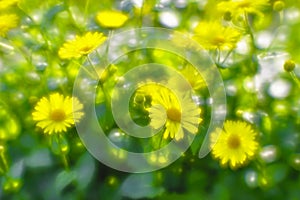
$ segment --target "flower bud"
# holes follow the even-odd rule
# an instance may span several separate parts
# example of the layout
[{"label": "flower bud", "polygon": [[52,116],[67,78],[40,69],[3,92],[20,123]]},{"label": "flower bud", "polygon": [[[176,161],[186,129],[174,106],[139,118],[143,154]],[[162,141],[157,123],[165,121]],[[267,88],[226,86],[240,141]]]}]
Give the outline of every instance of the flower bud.
[{"label": "flower bud", "polygon": [[279,12],[283,10],[285,6],[285,3],[284,2],[279,0],[280,1],[276,1],[273,5],[273,10],[278,11]]},{"label": "flower bud", "polygon": [[296,66],[294,61],[290,60],[286,60],[283,66],[285,71],[290,72],[294,70],[295,66]]},{"label": "flower bud", "polygon": [[223,18],[225,21],[231,21],[232,17],[232,16],[231,12],[228,11],[224,13]]}]

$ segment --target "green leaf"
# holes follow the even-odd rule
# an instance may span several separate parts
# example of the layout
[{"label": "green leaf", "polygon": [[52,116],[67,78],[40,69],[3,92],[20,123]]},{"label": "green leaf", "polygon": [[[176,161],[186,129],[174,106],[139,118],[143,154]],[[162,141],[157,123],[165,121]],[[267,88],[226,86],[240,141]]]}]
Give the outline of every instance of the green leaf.
[{"label": "green leaf", "polygon": [[127,178],[123,183],[121,187],[121,192],[122,196],[128,197],[133,199],[146,198],[153,198],[163,193],[164,189],[162,187],[156,186],[155,187],[153,173],[148,173],[146,174],[133,174],[127,177]]},{"label": "green leaf", "polygon": [[104,132],[108,132],[114,124],[114,118],[113,118],[111,109],[107,108],[108,107],[104,104],[100,104],[95,106],[96,113],[99,120],[99,122],[101,126],[104,131]]},{"label": "green leaf", "polygon": [[74,181],[76,180],[77,176],[76,172],[74,171],[63,171],[59,173],[56,178],[55,182],[55,186],[57,193],[60,193],[65,187],[69,185]]},{"label": "green leaf", "polygon": [[204,128],[202,127],[198,128],[200,129],[200,132],[197,133],[190,147],[193,155],[196,155],[197,154],[199,149],[200,149],[200,147],[202,144],[202,142],[204,138]]},{"label": "green leaf", "polygon": [[77,181],[79,189],[84,190],[88,185],[91,181],[93,177],[95,170],[95,164],[94,160],[89,153],[86,152],[86,153],[82,155],[75,167],[74,171],[76,171],[77,177]]},{"label": "green leaf", "polygon": [[284,164],[275,164],[267,167],[266,172],[267,177],[269,177],[272,184],[276,184],[282,181],[286,178],[288,170],[288,166]]},{"label": "green leaf", "polygon": [[12,165],[9,172],[10,177],[16,178],[20,178],[22,176],[24,169],[24,160],[22,160],[24,159],[20,160]]},{"label": "green leaf", "polygon": [[25,158],[25,162],[26,166],[34,168],[43,167],[51,166],[52,164],[52,160],[50,156],[50,153],[48,148],[37,148],[39,149],[34,149],[34,151],[32,151],[30,155]]}]

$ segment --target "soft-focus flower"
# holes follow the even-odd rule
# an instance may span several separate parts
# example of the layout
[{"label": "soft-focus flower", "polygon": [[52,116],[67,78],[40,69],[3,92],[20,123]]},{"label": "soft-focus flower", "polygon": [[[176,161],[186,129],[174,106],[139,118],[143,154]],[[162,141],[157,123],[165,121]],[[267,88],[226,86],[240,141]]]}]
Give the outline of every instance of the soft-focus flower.
[{"label": "soft-focus flower", "polygon": [[75,39],[67,41],[63,45],[59,50],[58,54],[60,58],[65,59],[75,58],[79,58],[84,55],[86,55],[90,53],[94,50],[106,40],[106,36],[103,35],[103,33],[95,32],[93,33],[89,32],[82,36],[76,36]]},{"label": "soft-focus flower", "polygon": [[274,2],[273,6],[273,10],[274,10],[278,12],[282,11],[285,7],[286,6],[284,2],[285,1],[278,0]]},{"label": "soft-focus flower", "polygon": [[194,39],[206,49],[213,50],[217,49],[222,50],[230,50],[235,48],[237,43],[240,39],[241,37],[241,33],[237,30],[233,28],[229,27],[222,26],[218,21],[208,21],[210,22],[203,21],[198,24],[194,30],[194,34],[193,39]]},{"label": "soft-focus flower", "polygon": [[[0,103],[0,125],[1,123],[0,130],[0,141],[12,140],[13,139],[17,138],[20,133],[20,127],[19,122],[15,116],[3,105],[2,104],[1,100]],[[0,145],[1,147],[1,143]]]},{"label": "soft-focus flower", "polygon": [[76,97],[72,97],[72,98],[68,96],[64,97],[64,96],[58,93],[54,93],[49,96],[49,98],[44,97],[40,99],[40,100],[35,107],[32,114],[33,120],[37,122],[36,126],[37,126],[43,129],[45,133],[51,134],[56,133],[65,132],[69,126],[70,127],[80,120],[84,114],[82,111],[83,106]]},{"label": "soft-focus flower", "polygon": [[254,0],[256,1],[250,0],[233,0],[231,1],[224,1],[220,2],[217,6],[218,10],[222,12],[229,12],[234,16],[243,15],[246,13],[256,14],[260,15],[262,14],[261,10],[265,7],[269,5],[270,5],[269,0]]},{"label": "soft-focus flower", "polygon": [[229,164],[232,169],[236,168],[246,163],[250,159],[254,156],[258,148],[258,143],[256,139],[257,132],[253,130],[251,126],[245,122],[239,121],[231,121],[229,120],[224,123],[224,128],[222,129],[218,128],[212,133],[210,138],[211,142],[212,154],[215,158],[220,160],[221,165],[225,165]]},{"label": "soft-focus flower", "polygon": [[2,37],[6,35],[8,31],[16,27],[17,27],[19,18],[18,17],[17,15],[13,14],[3,14],[5,15],[0,15],[0,36],[2,36]]},{"label": "soft-focus flower", "polygon": [[99,24],[103,27],[108,28],[118,28],[122,26],[128,19],[128,15],[125,14],[119,11],[109,10],[104,10],[106,11],[101,11],[97,14],[96,19]]},{"label": "soft-focus flower", "polygon": [[168,83],[170,85],[171,85],[179,91],[184,92],[190,89],[192,89],[196,91],[200,90],[206,87],[206,83],[205,81],[200,74],[198,70],[191,65],[187,65],[182,69],[181,68],[180,72],[183,77],[187,82],[185,82],[189,84],[185,84],[178,76],[171,77]]},{"label": "soft-focus flower", "polygon": [[163,87],[160,88],[152,98],[152,105],[149,109],[150,124],[153,128],[157,129],[165,125],[164,129],[163,138],[165,139],[169,138],[174,138],[178,141],[184,137],[184,133],[183,129],[187,130],[189,133],[196,134],[198,130],[198,125],[202,120],[200,117],[201,109],[191,100],[189,95],[184,95],[177,98],[177,96],[169,90]]},{"label": "soft-focus flower", "polygon": [[12,6],[20,1],[21,0],[0,0],[0,10],[4,10]]}]

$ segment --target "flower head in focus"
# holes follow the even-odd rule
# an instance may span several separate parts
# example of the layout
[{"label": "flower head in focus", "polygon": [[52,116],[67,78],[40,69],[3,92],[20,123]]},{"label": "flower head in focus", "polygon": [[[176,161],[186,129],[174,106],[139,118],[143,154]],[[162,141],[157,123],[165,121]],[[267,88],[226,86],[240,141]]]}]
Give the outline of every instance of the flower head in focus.
[{"label": "flower head in focus", "polygon": [[149,109],[150,124],[153,128],[157,129],[164,126],[163,139],[173,138],[177,141],[184,137],[184,133],[183,129],[187,130],[189,133],[196,134],[198,130],[198,125],[202,120],[200,117],[201,109],[191,100],[189,95],[185,95],[181,97],[178,97],[167,88],[161,87],[152,98],[152,105]]},{"label": "flower head in focus", "polygon": [[232,169],[238,168],[240,166],[244,164],[255,155],[259,145],[256,140],[257,132],[254,131],[250,125],[245,122],[239,121],[233,121],[227,120],[224,124],[224,128],[222,129],[218,128],[212,133],[210,138],[213,157],[220,160],[221,165],[225,165],[229,164]]},{"label": "flower head in focus", "polygon": [[206,49],[211,50],[217,50],[215,49],[224,50],[230,50],[235,48],[237,43],[240,39],[241,37],[241,33],[237,30],[233,28],[229,27],[222,26],[220,22],[216,21],[208,21],[210,22],[203,21],[198,24],[194,30],[194,34],[193,39],[195,40]]},{"label": "flower head in focus", "polygon": [[4,37],[5,35],[6,37],[7,32],[12,29],[18,26],[18,21],[19,19],[17,15],[13,14],[2,14],[4,15],[0,15],[0,36]]},{"label": "flower head in focus", "polygon": [[43,129],[45,133],[51,134],[56,133],[65,132],[69,126],[70,127],[80,120],[84,114],[82,111],[83,106],[76,97],[71,97],[67,96],[65,97],[58,93],[54,93],[49,96],[49,98],[44,97],[40,99],[40,100],[35,107],[32,114],[33,120],[37,122],[36,126],[37,126]]},{"label": "flower head in focus", "polygon": [[103,33],[96,32],[92,33],[93,32],[87,32],[85,35],[81,36],[76,36],[75,39],[67,41],[63,45],[59,50],[58,54],[60,58],[65,59],[75,58],[79,58],[90,53],[94,50],[106,40],[106,36],[103,35]]},{"label": "flower head in focus", "polygon": [[100,26],[107,28],[118,28],[124,25],[124,24],[128,19],[128,15],[125,14],[119,11],[109,10],[99,11],[96,17],[96,21],[98,22]]}]

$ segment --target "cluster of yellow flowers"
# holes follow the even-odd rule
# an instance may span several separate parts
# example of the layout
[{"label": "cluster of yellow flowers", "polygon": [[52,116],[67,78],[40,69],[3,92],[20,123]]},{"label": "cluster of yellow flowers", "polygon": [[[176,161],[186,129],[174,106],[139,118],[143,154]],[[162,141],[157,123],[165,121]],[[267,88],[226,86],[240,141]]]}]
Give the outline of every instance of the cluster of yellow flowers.
[{"label": "cluster of yellow flowers", "polygon": [[[190,97],[187,93],[183,93],[179,92],[177,96],[173,92],[161,85],[153,83],[149,83],[142,86],[137,90],[136,97],[147,96],[151,98],[151,103],[149,107],[146,107],[149,113],[150,120],[150,126],[157,130],[163,129],[163,139],[174,139],[178,142],[187,136],[187,132],[190,134],[198,134],[199,132],[198,127],[203,120],[200,116],[201,110]],[[210,134],[210,147],[212,150],[212,154],[214,158],[219,159],[222,166],[226,166],[228,164],[233,170],[246,164],[249,160],[253,159],[258,151],[259,145],[257,141],[257,131],[254,130],[251,125],[243,121],[235,121],[227,120],[224,124],[224,129],[218,128]]]},{"label": "cluster of yellow flowers", "polygon": [[[263,15],[262,10],[268,6],[270,6],[269,0],[259,0],[255,1],[247,0],[232,0],[228,1],[223,1],[219,2],[216,6],[214,15],[208,20],[200,21],[194,29],[194,33],[192,37],[194,39],[205,49],[210,50],[226,51],[230,51],[234,50],[237,44],[245,33],[247,34],[248,27],[247,26],[248,14],[257,15],[261,17]],[[215,16],[222,16],[222,18],[216,17]]]},{"label": "cluster of yellow flowers", "polygon": [[[63,44],[63,45],[59,50],[58,54],[60,58],[65,59],[75,58],[79,58],[90,53],[94,50],[105,41],[107,37],[102,33],[97,32],[91,33],[93,32],[87,32],[85,35],[81,36],[77,36],[72,40],[70,40]],[[105,28],[118,28],[124,25],[124,24],[128,19],[128,15],[125,14],[119,11],[111,10],[105,10],[99,12],[96,17],[96,21],[100,24],[99,25]]]},{"label": "cluster of yellow flowers", "polygon": [[[71,98],[67,96],[65,98],[62,94],[56,93],[49,95],[49,98],[43,97],[37,104],[33,113],[33,120],[37,122],[37,126],[43,129],[45,133],[49,134],[65,132],[67,131],[67,128],[73,125],[81,119],[84,114],[82,111],[83,106],[76,97]],[[106,36],[102,33],[98,32],[88,32],[82,36],[75,36],[75,38],[64,43],[60,49],[59,48],[58,54],[61,59],[70,59],[74,58],[76,59],[89,54],[93,51],[106,40]],[[99,12],[96,18],[98,23],[102,26],[108,28],[117,28],[123,25],[127,21],[128,17],[127,15],[121,12],[117,11],[109,11],[107,10]]]},{"label": "cluster of yellow flowers", "polygon": [[[263,16],[263,9],[264,9],[271,5],[269,0],[259,0],[255,1],[247,0],[231,0],[227,1],[222,1],[216,4],[214,16],[207,20],[200,21],[194,29],[194,33],[192,37],[195,40],[205,49],[217,52],[219,58],[214,60],[219,65],[220,51],[226,51],[230,54],[236,47],[238,42],[247,34],[252,35],[248,20],[249,15],[256,15],[259,17]],[[224,123],[224,129],[219,128],[212,133],[210,139],[213,158],[219,159],[222,166],[229,164],[230,167],[234,169],[239,167],[245,164],[255,156],[258,150],[257,133],[249,124],[243,121],[233,121],[229,120]]]},{"label": "cluster of yellow flowers", "polygon": [[[163,128],[163,138],[179,141],[185,137],[185,131],[195,135],[199,132],[198,127],[203,120],[200,116],[201,110],[191,98],[190,93],[182,93],[176,95],[168,89],[160,85],[152,84],[148,84],[138,89],[137,94],[147,95],[151,97],[151,106],[147,108],[150,120],[150,125],[155,129]],[[211,143],[212,153],[216,159],[220,159],[221,165],[225,165],[229,164],[231,168],[236,168],[244,164],[253,157],[258,149],[257,133],[248,123],[240,121],[226,121],[224,124],[224,129],[218,129],[213,132],[210,139]],[[45,133],[49,134],[66,132],[67,128],[73,125],[84,116],[83,110],[83,106],[76,97],[65,97],[57,92],[49,96],[49,98],[43,97],[37,104],[33,113],[33,119],[37,122],[37,126],[43,129]],[[242,31],[231,24],[223,22],[221,18],[216,20],[202,21],[195,27],[193,38],[204,48],[208,50],[223,50],[230,51],[234,49],[243,35]],[[58,51],[58,56],[62,59],[76,59],[89,54],[96,49],[100,45],[104,43],[107,38],[103,33],[97,32],[88,32],[81,36],[77,36],[72,40],[66,41]],[[252,1],[248,0],[240,0],[236,1],[222,1],[217,5],[218,11],[226,15],[230,12],[230,17],[244,16],[248,13],[255,14],[260,14],[263,7],[269,5],[267,0]],[[118,28],[124,25],[128,19],[128,15],[118,11],[109,11],[105,10],[98,13],[96,17],[96,21],[100,26],[111,29]],[[194,90],[199,90],[205,86],[205,82],[197,72],[191,73],[190,67],[186,67],[186,69],[182,70],[183,74],[191,84]],[[7,27],[1,29],[1,19],[0,22],[0,34],[5,34],[11,27]],[[17,20],[12,16],[6,16],[7,18]],[[233,16],[231,10],[235,11]]]}]

